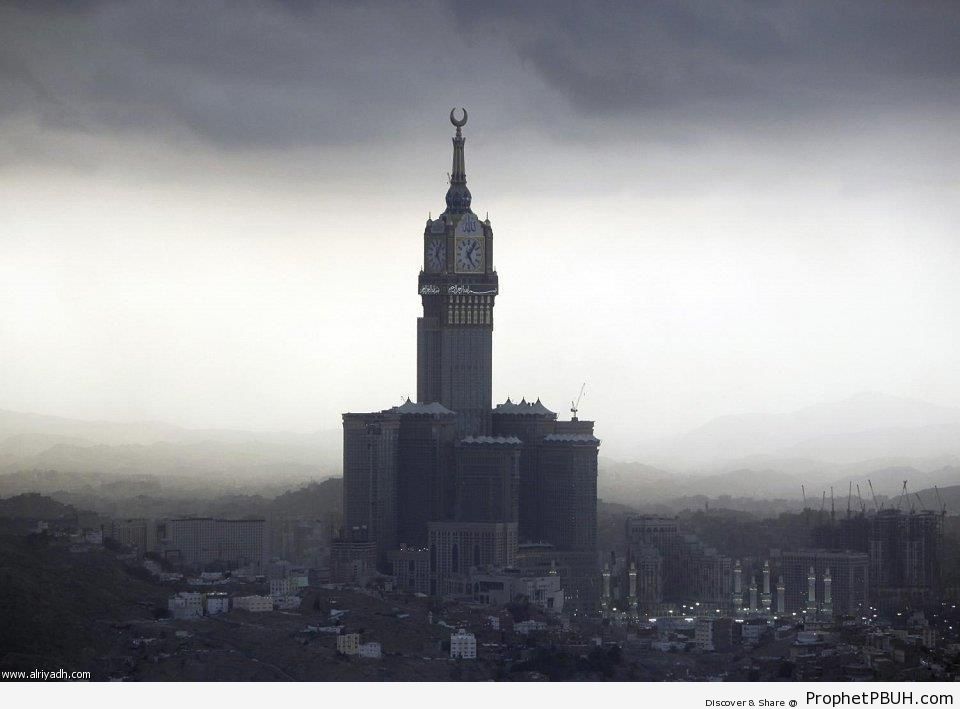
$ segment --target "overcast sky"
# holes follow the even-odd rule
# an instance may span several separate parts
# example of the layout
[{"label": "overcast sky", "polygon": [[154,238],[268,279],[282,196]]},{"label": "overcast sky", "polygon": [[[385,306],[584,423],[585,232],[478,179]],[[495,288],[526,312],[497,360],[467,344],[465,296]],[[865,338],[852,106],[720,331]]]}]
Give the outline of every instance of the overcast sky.
[{"label": "overcast sky", "polygon": [[607,453],[729,413],[784,410],[869,390],[960,405],[960,4],[953,2],[462,2],[409,3],[211,2],[24,2],[0,5],[0,407],[83,418],[164,420],[184,425],[307,430],[337,428],[341,411],[379,410],[415,393],[416,284],[425,218],[442,211],[451,151],[450,107],[467,106],[466,163],[474,210],[493,224],[500,283],[494,345],[494,398],[538,397],[563,414],[585,380],[582,415],[596,419]]}]

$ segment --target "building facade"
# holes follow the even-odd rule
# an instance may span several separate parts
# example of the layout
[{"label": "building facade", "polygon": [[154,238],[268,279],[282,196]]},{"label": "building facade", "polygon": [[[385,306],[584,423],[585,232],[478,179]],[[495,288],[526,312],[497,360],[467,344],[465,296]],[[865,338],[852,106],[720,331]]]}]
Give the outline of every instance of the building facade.
[{"label": "building facade", "polygon": [[157,524],[158,550],[169,560],[187,567],[201,570],[209,566],[214,566],[221,570],[228,570],[249,567],[261,572],[265,561],[264,532],[265,520],[259,519],[176,518],[162,520]]},{"label": "building facade", "polygon": [[450,636],[450,657],[462,659],[476,659],[476,637],[472,634],[463,629],[459,629]]}]

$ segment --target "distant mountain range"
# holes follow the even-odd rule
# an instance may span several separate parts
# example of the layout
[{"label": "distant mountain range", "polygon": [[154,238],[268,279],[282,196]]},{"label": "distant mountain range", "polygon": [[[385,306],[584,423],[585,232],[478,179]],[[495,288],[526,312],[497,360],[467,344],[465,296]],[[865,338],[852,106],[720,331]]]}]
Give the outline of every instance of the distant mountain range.
[{"label": "distant mountain range", "polygon": [[863,393],[844,400],[818,404],[787,413],[730,415],[717,418],[687,433],[649,446],[643,451],[637,451],[638,459],[661,466],[690,469],[706,468],[713,469],[737,466],[736,461],[762,456],[780,461],[799,460],[831,465],[848,465],[870,460],[897,459],[906,462],[924,459],[960,458],[960,408],[942,406],[916,400],[873,393]]},{"label": "distant mountain range", "polygon": [[601,466],[601,497],[642,504],[701,497],[781,498],[800,502],[804,491],[812,507],[829,506],[832,486],[834,505],[845,510],[849,491],[854,509],[859,505],[856,488],[859,483],[861,497],[872,505],[868,480],[881,498],[898,496],[905,479],[910,490],[960,484],[960,409],[874,393],[865,393],[837,402],[819,404],[784,414],[769,415],[755,414],[721,416],[687,433],[637,451],[638,464],[605,460]]},{"label": "distant mountain range", "polygon": [[256,432],[212,429],[194,430],[157,422],[126,423],[86,421],[0,410],[0,474],[28,470],[55,470],[63,472],[177,476],[203,475],[213,479],[302,481],[340,474],[340,431],[322,431],[311,434]]},{"label": "distant mountain range", "polygon": [[[863,499],[871,503],[868,478],[879,496],[897,497],[904,479],[909,481],[909,490],[960,485],[960,409],[902,398],[870,393],[777,415],[752,414],[720,417],[678,437],[636,450],[636,462],[601,459],[600,496],[633,505],[675,499],[731,497],[800,500],[802,486],[814,507],[833,489],[834,504],[845,509],[849,490],[857,507],[856,484],[860,484]],[[0,410],[0,496],[24,492],[69,489],[64,474],[81,473],[76,484],[88,488],[93,484],[82,475],[96,475],[95,487],[104,484],[104,476],[178,479],[180,486],[203,485],[236,490],[248,483],[298,484],[341,474],[341,431],[333,430],[304,434],[207,429],[193,430],[157,422],[127,423],[85,421]],[[149,481],[141,480],[137,495],[149,491]],[[37,471],[58,471],[58,476],[43,475]]]}]

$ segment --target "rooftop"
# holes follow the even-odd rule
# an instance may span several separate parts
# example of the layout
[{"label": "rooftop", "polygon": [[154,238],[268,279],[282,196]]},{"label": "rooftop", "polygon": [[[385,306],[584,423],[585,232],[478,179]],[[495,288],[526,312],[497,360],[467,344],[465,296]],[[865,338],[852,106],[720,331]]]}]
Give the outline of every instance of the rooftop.
[{"label": "rooftop", "polygon": [[425,415],[454,415],[455,413],[437,402],[427,403],[412,402],[408,396],[404,403],[398,406],[393,407],[384,411],[384,413],[394,413],[402,415],[416,414]]},{"label": "rooftop", "polygon": [[535,403],[529,403],[524,399],[519,403],[513,403],[509,397],[504,403],[497,405],[492,413],[502,415],[538,415],[556,419],[557,414],[551,411],[544,406],[538,397]]}]

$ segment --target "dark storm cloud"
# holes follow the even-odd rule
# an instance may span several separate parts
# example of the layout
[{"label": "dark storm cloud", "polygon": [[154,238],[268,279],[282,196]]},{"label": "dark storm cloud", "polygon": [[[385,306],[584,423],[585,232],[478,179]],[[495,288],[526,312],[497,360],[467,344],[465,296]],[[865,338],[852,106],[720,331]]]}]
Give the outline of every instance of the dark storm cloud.
[{"label": "dark storm cloud", "polygon": [[187,130],[214,144],[229,146],[288,146],[340,143],[411,127],[422,104],[435,100],[436,85],[450,85],[460,77],[471,81],[473,73],[457,50],[458,38],[450,31],[449,13],[437,4],[407,9],[361,3],[330,3],[296,8],[287,3],[242,3],[104,2],[66,11],[54,2],[35,6],[9,6],[0,11],[0,76],[4,97],[0,113],[9,117],[27,117],[46,126],[92,132],[137,132],[151,134],[158,130]]},{"label": "dark storm cloud", "polygon": [[795,2],[684,2],[680,1],[591,3],[553,2],[516,3],[497,0],[491,3],[456,2],[458,23],[506,33],[528,65],[584,113],[607,113],[663,110],[684,114],[711,107],[749,119],[751,111],[812,110],[894,106],[903,101],[957,102],[960,79],[960,3],[811,1]]},{"label": "dark storm cloud", "polygon": [[389,134],[416,135],[423,117],[467,98],[522,125],[546,111],[553,115],[553,130],[588,130],[591,119],[632,122],[650,113],[688,126],[755,125],[770,120],[802,121],[813,115],[894,109],[906,106],[956,107],[960,73],[960,4],[911,2],[651,2],[637,3],[505,2],[352,3],[270,2],[104,2],[18,2],[0,8],[0,118],[82,133],[146,136],[183,131],[219,147],[293,147],[384,140]]}]

